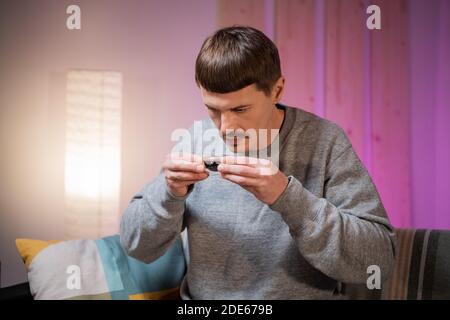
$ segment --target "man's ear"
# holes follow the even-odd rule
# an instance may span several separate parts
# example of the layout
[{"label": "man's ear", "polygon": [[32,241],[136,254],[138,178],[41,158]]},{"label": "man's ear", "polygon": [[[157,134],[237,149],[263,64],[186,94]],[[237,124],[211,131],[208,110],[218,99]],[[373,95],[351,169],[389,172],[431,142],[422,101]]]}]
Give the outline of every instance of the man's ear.
[{"label": "man's ear", "polygon": [[277,81],[274,86],[273,88],[272,95],[273,104],[274,104],[278,103],[281,99],[283,94],[284,88],[285,79],[282,75]]}]

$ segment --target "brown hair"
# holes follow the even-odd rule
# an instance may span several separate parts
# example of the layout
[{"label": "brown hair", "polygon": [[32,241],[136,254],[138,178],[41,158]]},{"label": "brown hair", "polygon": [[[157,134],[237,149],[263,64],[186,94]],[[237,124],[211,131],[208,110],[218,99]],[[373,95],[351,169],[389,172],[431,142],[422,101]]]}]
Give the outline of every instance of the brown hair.
[{"label": "brown hair", "polygon": [[280,61],[277,46],[265,35],[260,31],[251,27],[243,26],[234,26],[221,29],[217,31],[205,40],[197,57],[195,68],[195,78],[197,85],[201,86],[208,91],[219,93],[226,93],[236,91],[255,83],[258,89],[269,95],[273,86],[281,75]]}]

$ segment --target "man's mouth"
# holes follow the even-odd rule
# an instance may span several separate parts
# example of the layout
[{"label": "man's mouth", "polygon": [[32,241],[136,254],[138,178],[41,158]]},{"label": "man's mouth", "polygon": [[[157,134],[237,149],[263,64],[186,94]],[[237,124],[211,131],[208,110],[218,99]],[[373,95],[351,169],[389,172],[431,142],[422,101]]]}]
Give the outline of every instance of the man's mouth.
[{"label": "man's mouth", "polygon": [[227,143],[228,144],[237,145],[245,141],[245,140],[249,138],[245,136],[233,136],[229,137],[226,137],[225,140]]},{"label": "man's mouth", "polygon": [[243,144],[244,143],[246,138],[233,138],[235,139],[230,139],[229,142],[226,142],[230,145],[234,147],[237,147]]}]

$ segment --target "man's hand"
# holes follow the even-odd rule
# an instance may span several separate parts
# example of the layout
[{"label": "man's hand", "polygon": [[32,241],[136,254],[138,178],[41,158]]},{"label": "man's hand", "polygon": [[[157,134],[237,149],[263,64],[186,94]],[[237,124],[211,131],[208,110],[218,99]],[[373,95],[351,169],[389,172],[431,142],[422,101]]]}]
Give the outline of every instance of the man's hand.
[{"label": "man's hand", "polygon": [[253,194],[261,201],[269,205],[273,204],[283,192],[287,186],[288,182],[287,176],[282,173],[270,160],[245,157],[226,156],[222,158],[222,164],[218,166],[218,170],[221,176],[226,179],[239,185]]},{"label": "man's hand", "polygon": [[166,160],[163,165],[167,185],[171,194],[180,197],[187,195],[189,185],[207,178],[208,174],[203,163],[202,158],[196,155],[183,153],[182,155],[173,153],[166,156]]}]

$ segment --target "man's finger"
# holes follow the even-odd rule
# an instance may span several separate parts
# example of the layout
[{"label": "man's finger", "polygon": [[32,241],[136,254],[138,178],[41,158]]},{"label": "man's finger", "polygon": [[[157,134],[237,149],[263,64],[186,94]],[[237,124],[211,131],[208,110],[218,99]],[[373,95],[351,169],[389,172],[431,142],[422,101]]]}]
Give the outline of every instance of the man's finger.
[{"label": "man's finger", "polygon": [[166,173],[166,178],[173,181],[179,181],[196,180],[200,180],[204,179],[208,177],[208,175],[205,171],[205,173],[196,173],[172,171],[168,170]]},{"label": "man's finger", "polygon": [[205,167],[203,163],[191,162],[186,160],[180,159],[168,159],[163,166],[164,169],[168,169],[174,171],[180,171],[199,172],[203,172],[205,171]]},{"label": "man's finger", "polygon": [[172,160],[185,160],[187,161],[199,163],[203,163],[202,157],[198,155],[184,152],[172,152],[174,153],[170,153],[167,157]]},{"label": "man's finger", "polygon": [[225,156],[221,158],[221,162],[223,163],[230,164],[237,164],[251,166],[255,167],[258,166],[269,166],[271,163],[271,161],[267,159],[261,158],[250,157],[240,156]]},{"label": "man's finger", "polygon": [[235,183],[241,186],[246,187],[250,187],[257,186],[259,181],[258,180],[257,178],[242,176],[231,174],[224,174],[220,173],[223,178]]},{"label": "man's finger", "polygon": [[245,165],[229,164],[220,164],[218,167],[218,171],[225,174],[232,174],[242,176],[253,177],[257,178],[259,175],[259,168],[257,168]]}]

